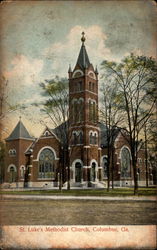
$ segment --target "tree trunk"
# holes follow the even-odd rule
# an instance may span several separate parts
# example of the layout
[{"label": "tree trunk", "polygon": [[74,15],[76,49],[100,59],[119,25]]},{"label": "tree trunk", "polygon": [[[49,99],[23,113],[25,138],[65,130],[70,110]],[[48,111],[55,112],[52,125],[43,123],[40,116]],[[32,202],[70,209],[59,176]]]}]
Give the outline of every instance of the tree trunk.
[{"label": "tree trunk", "polygon": [[134,195],[138,194],[138,185],[137,172],[136,160],[134,159],[134,155],[132,158],[134,160],[132,161],[133,167],[134,181]]},{"label": "tree trunk", "polygon": [[68,151],[70,151],[68,148],[67,153],[67,162],[68,176],[67,189],[68,190],[70,190],[70,154],[69,156],[70,152]]},{"label": "tree trunk", "polygon": [[146,187],[148,187],[148,159],[147,144],[147,136],[146,123],[145,126],[144,130],[145,138],[145,160],[146,174]]},{"label": "tree trunk", "polygon": [[111,162],[112,166],[112,189],[114,189],[114,159],[113,154],[114,156],[114,150],[112,146],[112,157],[111,155],[112,159],[112,164]]}]

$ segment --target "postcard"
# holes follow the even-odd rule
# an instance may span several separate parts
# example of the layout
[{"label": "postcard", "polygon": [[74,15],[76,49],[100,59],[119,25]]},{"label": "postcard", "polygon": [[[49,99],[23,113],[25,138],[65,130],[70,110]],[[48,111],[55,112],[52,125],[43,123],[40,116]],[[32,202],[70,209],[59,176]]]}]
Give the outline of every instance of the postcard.
[{"label": "postcard", "polygon": [[0,172],[1,198],[0,202],[1,218],[1,249],[156,249],[156,195],[155,191],[157,172],[155,117],[156,103],[156,52],[157,48],[156,33],[156,1],[127,0],[69,1],[18,1],[1,1],[1,43],[0,47],[1,63],[0,108]]}]

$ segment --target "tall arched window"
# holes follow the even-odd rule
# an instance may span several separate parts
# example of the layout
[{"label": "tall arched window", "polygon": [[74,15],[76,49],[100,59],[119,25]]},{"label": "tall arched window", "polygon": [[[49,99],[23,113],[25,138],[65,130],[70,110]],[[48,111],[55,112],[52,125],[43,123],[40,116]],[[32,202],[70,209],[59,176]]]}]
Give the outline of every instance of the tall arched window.
[{"label": "tall arched window", "polygon": [[89,121],[92,121],[92,103],[90,99],[89,102]]},{"label": "tall arched window", "polygon": [[74,102],[74,122],[77,122],[78,120],[78,104],[76,99]]},{"label": "tall arched window", "polygon": [[94,143],[93,142],[93,136],[92,132],[90,132],[89,141],[90,144]]},{"label": "tall arched window", "polygon": [[94,144],[97,144],[97,134],[95,132],[94,135],[93,140]]},{"label": "tall arched window", "polygon": [[121,151],[121,177],[122,177],[126,178],[131,176],[131,160],[130,153],[127,147],[123,147]]},{"label": "tall arched window", "polygon": [[80,131],[79,136],[79,143],[82,144],[83,144],[83,133],[84,132]]},{"label": "tall arched window", "polygon": [[97,114],[96,101],[94,100],[89,100],[89,121],[94,122],[94,123],[97,122]]},{"label": "tall arched window", "polygon": [[51,149],[46,148],[45,149],[44,148],[40,154],[39,159],[39,172],[38,177],[44,179],[50,179],[54,177],[54,162],[55,158],[54,154]]},{"label": "tall arched window", "polygon": [[83,114],[84,110],[83,105],[83,101],[82,98],[79,102],[79,121],[82,122],[83,120]]}]

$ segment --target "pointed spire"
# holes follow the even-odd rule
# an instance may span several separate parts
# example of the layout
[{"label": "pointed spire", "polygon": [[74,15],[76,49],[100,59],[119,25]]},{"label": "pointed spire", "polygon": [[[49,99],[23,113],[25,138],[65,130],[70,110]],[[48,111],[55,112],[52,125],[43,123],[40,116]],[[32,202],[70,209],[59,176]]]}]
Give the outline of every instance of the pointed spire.
[{"label": "pointed spire", "polygon": [[86,40],[84,36],[85,34],[86,33],[82,32],[82,39],[81,37],[82,44],[79,55],[77,61],[76,65],[77,63],[81,68],[85,69],[89,67],[90,63],[87,52],[86,51],[85,45],[84,44],[85,40]]},{"label": "pointed spire", "polygon": [[18,123],[10,135],[6,140],[10,140],[21,139],[33,139],[33,137],[31,137],[29,133],[21,121],[21,117],[19,117],[20,119]]}]

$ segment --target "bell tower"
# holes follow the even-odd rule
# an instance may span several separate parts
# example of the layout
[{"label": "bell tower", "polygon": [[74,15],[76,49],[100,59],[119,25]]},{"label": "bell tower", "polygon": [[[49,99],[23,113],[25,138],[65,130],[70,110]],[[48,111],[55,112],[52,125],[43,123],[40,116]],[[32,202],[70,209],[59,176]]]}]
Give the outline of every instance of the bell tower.
[{"label": "bell tower", "polygon": [[99,147],[100,142],[99,141],[98,113],[98,74],[97,67],[95,70],[89,59],[85,46],[85,34],[83,31],[81,39],[82,44],[76,64],[73,71],[69,65],[69,72],[68,70],[69,78],[69,151],[70,157],[71,179],[71,184],[77,186],[91,185],[97,182],[101,179],[100,162],[101,154],[101,150]]}]

